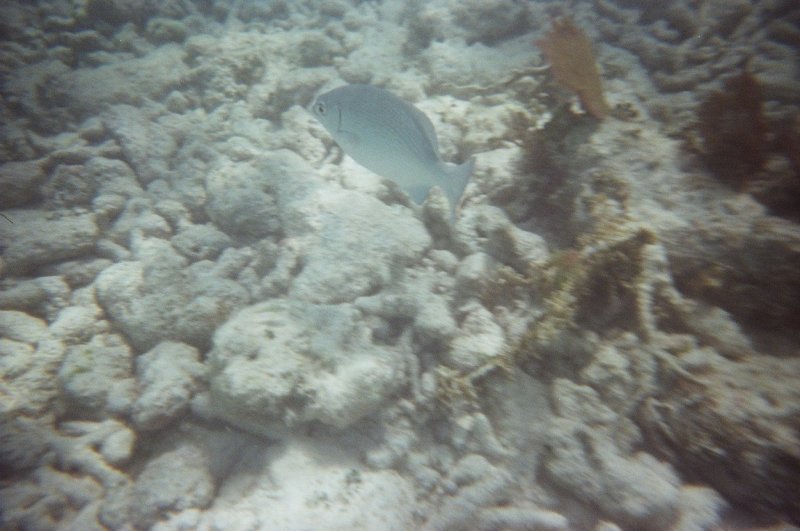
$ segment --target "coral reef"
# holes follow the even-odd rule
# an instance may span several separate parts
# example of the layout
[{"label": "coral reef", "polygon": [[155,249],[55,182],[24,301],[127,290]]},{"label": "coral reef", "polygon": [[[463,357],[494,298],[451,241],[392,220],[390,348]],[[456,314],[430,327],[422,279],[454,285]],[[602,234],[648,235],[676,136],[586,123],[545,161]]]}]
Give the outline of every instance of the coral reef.
[{"label": "coral reef", "polygon": [[67,215],[57,219],[42,219],[37,212],[18,210],[14,210],[15,223],[3,223],[0,227],[0,237],[5,242],[4,257],[7,273],[20,276],[33,272],[38,266],[82,256],[94,246],[98,237],[97,220],[93,214]]},{"label": "coral reef", "polygon": [[[272,525],[286,529],[298,529],[318,527],[322,523],[333,528],[354,528],[373,529],[385,527],[393,529],[409,529],[415,527],[413,493],[408,481],[392,470],[366,470],[345,450],[325,439],[302,438],[285,445],[280,445],[245,462],[238,481],[232,482],[220,492],[210,510],[192,518],[194,527],[225,528],[242,525],[253,526]],[[253,468],[263,468],[263,473],[252,474]],[[281,494],[277,497],[273,495],[264,496],[264,492]]]},{"label": "coral reef", "polygon": [[481,518],[481,509],[486,506],[500,505],[509,489],[513,487],[513,481],[509,474],[497,469],[483,455],[471,454],[465,456],[455,464],[448,478],[459,491],[456,495],[445,501],[438,515],[427,523],[425,529],[432,531],[450,529],[466,528],[477,518]]},{"label": "coral reef", "polygon": [[[66,422],[59,431],[43,423],[23,418],[16,418],[17,428],[47,448],[47,456],[30,476],[4,486],[0,491],[4,525],[19,527],[55,527],[68,524],[97,526],[98,501],[104,493],[111,495],[127,485],[127,477],[115,467],[127,461],[132,453],[135,434],[123,424],[110,419],[100,422]],[[26,439],[12,440],[3,442],[20,446]]]},{"label": "coral reef", "polygon": [[[511,0],[501,0],[487,3],[476,0],[469,0],[465,2],[448,0],[434,4],[415,2],[408,6],[409,18],[408,23],[410,30],[406,49],[415,50],[428,48],[433,42],[447,37],[461,39],[468,43],[496,44],[522,34],[529,29],[531,22],[531,6]],[[444,31],[445,27],[454,29],[455,35]]]},{"label": "coral reef", "polygon": [[[706,220],[694,226],[676,230],[667,236],[669,260],[678,287],[683,293],[723,309],[736,317],[738,322],[756,338],[765,351],[783,355],[791,354],[793,347],[781,344],[784,338],[796,337],[799,310],[800,278],[796,265],[800,259],[800,237],[795,224],[779,218],[763,216],[745,203],[737,216]],[[737,233],[737,240],[730,240]]]},{"label": "coral reef", "polygon": [[136,377],[139,394],[132,406],[131,417],[136,427],[145,430],[162,428],[186,411],[194,394],[199,391],[206,375],[206,367],[201,363],[199,352],[194,348],[184,344],[172,342],[163,342],[150,351],[137,357],[136,362]]},{"label": "coral reef", "polygon": [[[785,371],[788,363],[753,354],[753,346],[727,314],[717,311],[712,316],[703,304],[685,298],[674,288],[665,251],[652,233],[632,231],[627,237],[616,228],[616,240],[588,240],[582,253],[570,250],[572,269],[558,269],[565,277],[546,275],[551,265],[544,266],[539,289],[549,310],[533,323],[516,347],[515,357],[524,368],[540,378],[546,374],[565,375],[578,371],[592,387],[583,388],[584,398],[571,400],[575,405],[597,402],[594,389],[601,393],[606,404],[615,405],[615,411],[638,412],[650,438],[689,474],[707,481],[738,504],[758,510],[772,510],[793,521],[797,518],[793,496],[784,496],[790,481],[796,481],[796,441],[789,426],[798,415],[788,405],[793,403],[792,390],[778,382],[793,378]],[[615,412],[599,404],[599,411],[605,411],[602,422],[614,427],[603,436],[596,417],[585,436],[590,442],[575,446],[570,458],[561,458],[558,451],[547,461],[555,482],[566,481],[569,475],[561,466],[578,466],[575,451],[597,446],[623,453],[641,437],[636,426],[620,427]],[[601,485],[593,495],[584,481],[569,485],[571,492],[581,492],[594,502],[606,507],[613,519],[634,526],[655,516],[648,510],[637,517],[632,505],[603,502],[597,493],[609,490]],[[594,354],[594,362],[588,352],[579,353],[589,341],[587,330],[612,338],[623,330],[636,334],[608,340],[607,347]],[[658,515],[659,522],[677,518],[677,492],[674,478],[670,493],[661,509],[673,515]],[[579,438],[575,432],[561,440],[563,430],[575,420],[554,421],[558,430],[551,435],[567,449]],[[563,411],[562,398],[556,398],[556,410],[568,418],[587,418],[587,412]],[[553,389],[575,386],[570,380],[555,379]],[[604,459],[597,449],[584,458],[596,463]],[[635,354],[639,340],[647,345],[645,353]],[[733,404],[741,400],[752,405],[744,411]],[[747,400],[742,393],[770,397]],[[762,484],[757,494],[744,485]],[[572,359],[568,363],[557,359],[568,352]],[[666,376],[657,379],[654,362]],[[626,467],[619,461],[608,469],[619,470]],[[713,346],[699,349],[697,339]],[[717,352],[725,353],[733,362],[721,357]],[[770,385],[762,376],[770,373]],[[757,375],[743,378],[735,374]]]},{"label": "coral reef", "polygon": [[681,355],[682,362],[697,376],[693,381],[677,381],[671,386],[665,386],[658,395],[648,399],[642,406],[641,417],[654,443],[692,476],[706,481],[738,505],[748,506],[759,511],[775,512],[791,521],[800,519],[800,505],[794,490],[800,468],[800,440],[796,428],[798,394],[796,382],[800,365],[796,359],[777,359],[753,354],[733,362],[704,350],[691,350]]},{"label": "coral reef", "polygon": [[201,448],[187,444],[166,452],[149,461],[138,477],[132,489],[129,513],[132,522],[139,528],[150,528],[167,514],[186,510],[192,508],[203,508],[209,505],[213,498],[214,490],[213,478],[208,469],[207,457]]},{"label": "coral reef", "polygon": [[[244,288],[229,278],[225,271],[219,271],[213,262],[203,261],[188,269],[188,261],[165,240],[157,237],[138,236],[133,238],[131,260],[121,261],[104,270],[96,279],[96,295],[101,306],[117,322],[126,336],[137,349],[148,350],[163,340],[182,341],[202,348],[208,345],[214,327],[222,323],[235,308],[243,305],[249,298]],[[152,312],[153,308],[158,308],[158,313]],[[137,235],[143,234],[139,228]]]},{"label": "coral reef", "polygon": [[[679,481],[671,466],[661,462],[645,452],[632,452],[638,432],[602,403],[591,387],[577,385],[567,380],[557,380],[552,384],[557,417],[553,419],[547,440],[548,450],[544,458],[545,468],[554,482],[580,498],[598,505],[605,515],[626,527],[635,528],[651,522],[659,522],[667,525],[675,519],[678,511]],[[631,484],[626,480],[636,476],[648,489],[630,488]]]},{"label": "coral reef", "polygon": [[369,336],[369,329],[359,322],[356,310],[348,305],[317,305],[276,300],[245,308],[215,332],[214,347],[209,354],[211,395],[209,407],[211,415],[272,438],[284,436],[285,429],[316,421],[340,428],[348,427],[360,418],[373,412],[403,385],[404,358],[398,350],[373,344]]},{"label": "coral reef", "polygon": [[[797,214],[798,110],[796,2],[596,0],[569,4],[500,0],[224,2],[90,0],[74,3],[8,0],[0,25],[0,315],[0,527],[12,529],[596,529],[731,529],[800,523],[793,486],[798,484],[796,360],[800,347],[800,233]],[[422,206],[341,154],[304,107],[319,93],[354,81],[385,86],[420,108],[435,123],[444,159],[478,153],[475,171],[455,222],[438,187]],[[584,113],[565,102],[562,89],[576,93]],[[530,52],[536,36],[545,62]],[[698,130],[697,109],[708,119]]]}]

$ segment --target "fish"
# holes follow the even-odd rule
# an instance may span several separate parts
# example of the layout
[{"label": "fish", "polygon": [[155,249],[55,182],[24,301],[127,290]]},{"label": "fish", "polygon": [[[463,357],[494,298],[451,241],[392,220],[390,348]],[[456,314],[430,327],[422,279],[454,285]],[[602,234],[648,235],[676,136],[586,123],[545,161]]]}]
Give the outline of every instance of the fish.
[{"label": "fish", "polygon": [[343,151],[359,164],[380,176],[395,182],[416,204],[421,204],[434,186],[439,186],[450,202],[451,222],[455,217],[461,198],[473,172],[475,163],[474,157],[459,165],[443,161],[440,156],[437,136],[432,122],[421,110],[385,89],[365,84],[350,84],[329,91],[317,96],[311,107],[311,112],[330,134]]}]

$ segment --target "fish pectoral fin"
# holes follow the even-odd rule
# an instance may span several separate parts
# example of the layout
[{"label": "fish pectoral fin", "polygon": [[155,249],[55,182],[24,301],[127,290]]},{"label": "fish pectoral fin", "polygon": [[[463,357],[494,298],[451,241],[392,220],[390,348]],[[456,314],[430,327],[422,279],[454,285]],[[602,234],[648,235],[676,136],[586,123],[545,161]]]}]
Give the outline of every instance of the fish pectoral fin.
[{"label": "fish pectoral fin", "polygon": [[344,130],[340,130],[336,132],[337,139],[341,146],[346,149],[350,147],[357,147],[360,142],[360,137],[356,134],[352,132]]}]

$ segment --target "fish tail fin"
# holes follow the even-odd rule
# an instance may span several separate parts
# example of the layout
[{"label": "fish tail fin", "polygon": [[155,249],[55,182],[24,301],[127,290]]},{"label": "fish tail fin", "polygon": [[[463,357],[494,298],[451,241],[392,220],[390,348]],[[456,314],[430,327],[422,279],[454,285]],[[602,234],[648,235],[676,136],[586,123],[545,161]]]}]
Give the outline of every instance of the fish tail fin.
[{"label": "fish tail fin", "polygon": [[445,178],[442,187],[450,203],[451,211],[451,221],[455,219],[455,215],[464,191],[469,182],[475,166],[475,158],[472,157],[464,163],[460,165],[444,163],[444,168]]}]

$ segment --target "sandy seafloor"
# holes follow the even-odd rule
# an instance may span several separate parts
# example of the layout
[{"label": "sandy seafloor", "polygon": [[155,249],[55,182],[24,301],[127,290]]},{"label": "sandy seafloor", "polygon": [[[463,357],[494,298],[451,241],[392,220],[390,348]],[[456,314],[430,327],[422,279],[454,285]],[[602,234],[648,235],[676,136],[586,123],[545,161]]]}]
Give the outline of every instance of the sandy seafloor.
[{"label": "sandy seafloor", "polygon": [[[696,110],[703,99],[746,66],[764,87],[765,112],[772,124],[798,115],[800,10],[795,2],[726,0],[535,2],[504,0],[358,1],[56,0],[38,2],[4,1],[0,23],[0,213],[0,527],[4,529],[436,530],[571,529],[617,530],[787,529],[800,523],[800,228],[790,210],[777,215],[746,190],[735,190],[711,173],[697,145]],[[316,93],[346,83],[371,83],[391,90],[421,108],[435,123],[444,160],[460,162],[475,154],[477,167],[454,226],[445,199],[435,191],[422,207],[345,156],[306,109]],[[582,113],[576,97],[553,81],[535,44],[558,14],[571,16],[593,43],[611,112],[603,121]],[[768,171],[791,172],[789,161],[772,152]]]}]

